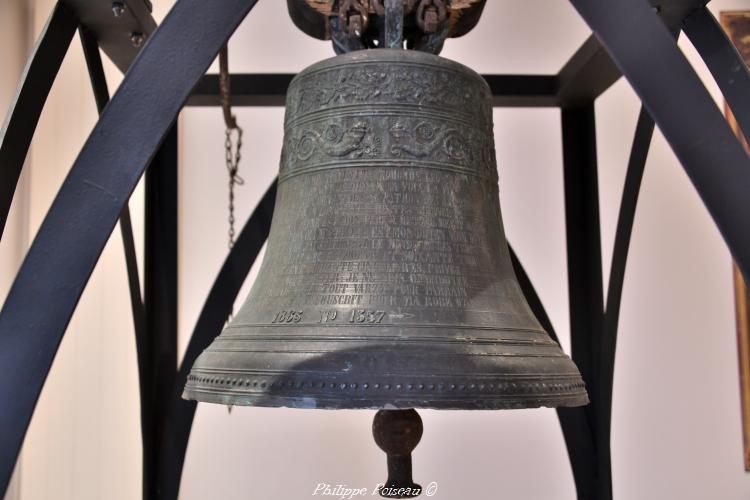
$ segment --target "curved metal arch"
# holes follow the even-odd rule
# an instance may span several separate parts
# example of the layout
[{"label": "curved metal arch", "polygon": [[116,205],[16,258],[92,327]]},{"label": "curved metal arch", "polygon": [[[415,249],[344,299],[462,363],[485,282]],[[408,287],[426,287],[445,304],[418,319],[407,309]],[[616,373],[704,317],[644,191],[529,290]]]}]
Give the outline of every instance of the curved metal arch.
[{"label": "curved metal arch", "polygon": [[74,14],[67,6],[58,2],[49,17],[46,24],[37,40],[32,53],[24,69],[22,77],[0,133],[0,238],[2,236],[17,184],[40,116],[52,85],[62,64],[79,22]]},{"label": "curved metal arch", "polygon": [[[160,491],[164,500],[177,500],[184,461],[197,403],[181,397],[186,380],[192,366],[198,356],[220,332],[238,295],[239,291],[269,234],[275,203],[277,183],[275,179],[244,226],[217,276],[201,311],[181,364],[166,418],[166,433],[161,444],[160,481]],[[557,340],[551,321],[523,266],[514,251],[509,245],[512,263],[522,289],[537,318],[553,339]],[[566,415],[560,415],[561,424],[566,427]],[[576,430],[571,428],[566,435],[567,440]]]},{"label": "curved metal arch", "polygon": [[736,119],[745,136],[750,135],[750,73],[742,57],[720,24],[705,6],[696,10],[683,20],[683,29],[706,64],[726,100],[731,108]]},{"label": "curved metal arch", "polygon": [[216,278],[205,302],[195,326],[177,375],[165,419],[164,433],[160,453],[159,474],[160,492],[162,500],[177,500],[185,456],[197,403],[182,399],[181,395],[192,365],[200,353],[205,350],[220,332],[230,313],[239,291],[269,234],[276,196],[277,179],[268,189],[241,231]]},{"label": "curved metal arch", "polygon": [[162,24],[149,40],[100,118],[59,191],[25,259],[0,313],[0,363],[8,375],[0,378],[0,397],[4,402],[4,411],[0,412],[0,489],[6,490],[27,427],[56,351],[81,294],[125,203],[195,84],[206,70],[220,49],[257,0],[225,0],[219,3],[200,0],[178,0]]},{"label": "curved metal arch", "polygon": [[[594,31],[645,104],[638,119],[619,215],[605,312],[599,338],[592,338],[586,341],[594,356],[591,420],[595,446],[596,469],[592,471],[593,491],[584,491],[577,485],[579,498],[612,499],[612,486],[610,457],[611,407],[617,333],[627,255],[641,180],[655,121],[660,127],[701,197],[745,275],[750,271],[750,236],[743,229],[743,215],[750,213],[750,199],[746,196],[750,185],[750,171],[747,157],[702,83],[676,44],[676,29],[665,25],[645,0],[620,0],[603,4],[594,0],[570,0]],[[746,84],[750,79],[743,63],[737,64],[737,52],[723,33],[717,33],[715,20],[703,6],[696,5],[697,10],[688,15],[683,24],[731,105],[747,116],[749,102]],[[579,440],[578,446],[567,444],[575,468],[572,452],[586,443]],[[673,22],[679,24],[684,14]]]},{"label": "curved metal arch", "polygon": [[596,409],[597,415],[596,440],[601,463],[599,470],[600,484],[602,478],[608,485],[606,491],[612,496],[612,475],[610,439],[615,359],[622,297],[626,267],[639,194],[654,128],[654,122],[646,109],[642,107],[637,123],[627,169],[618,216],[610,270],[599,350],[596,354],[598,358],[598,376],[597,393],[593,396],[597,403]]},{"label": "curved metal arch", "polygon": [[[587,420],[585,409],[581,407],[556,408],[562,432],[564,437],[578,496],[583,499],[593,498],[595,487],[592,483],[595,469],[596,454],[592,431]],[[509,243],[509,253],[516,277],[527,301],[537,319],[553,340],[559,343],[558,337],[542,302],[521,262]]]},{"label": "curved metal arch", "polygon": [[[136,346],[139,368],[139,384],[141,395],[146,394],[146,386],[144,375],[145,370],[143,365],[145,361],[143,356],[145,337],[145,314],[143,301],[141,295],[141,288],[130,212],[128,203],[125,203],[120,218],[121,237],[123,241],[123,250],[127,272],[128,284],[135,334]],[[80,37],[94,96],[99,114],[103,111],[110,99],[106,80],[99,51],[99,46],[93,34],[83,28],[80,28]]]},{"label": "curved metal arch", "polygon": [[[701,191],[701,189],[695,179],[694,178],[694,183],[696,183],[696,188],[701,192],[701,196],[704,196],[704,201],[706,198]],[[609,305],[609,295],[608,298],[608,303],[607,312],[609,313],[610,308]],[[3,326],[2,319],[0,316],[0,327],[2,327]],[[675,131],[675,134],[676,136],[680,136],[679,131]],[[578,422],[582,422],[582,420],[581,418],[577,418],[576,421]],[[3,342],[2,338],[0,338],[0,347],[2,346],[2,342]],[[614,343],[612,346],[612,354],[614,354]],[[678,152],[677,149],[677,145],[676,147],[673,143],[673,147],[674,147],[676,152]],[[714,215],[714,213],[710,206],[709,205],[709,210],[712,210],[712,215]],[[4,388],[3,387],[0,382],[0,390]],[[585,3],[585,0],[583,0],[579,3]],[[582,494],[581,490],[580,492],[579,490],[579,496]],[[182,3],[185,3],[186,0],[182,0]],[[2,330],[0,330],[0,335],[2,335]],[[5,312],[5,308],[3,311],[3,316]],[[674,122],[670,125],[674,126]],[[687,164],[686,166],[686,170],[688,170]],[[576,0],[571,0],[575,3]],[[730,156],[731,156],[731,151],[729,152]],[[693,178],[693,176],[691,173],[691,178]],[[727,237],[728,242],[729,241],[729,237]],[[85,276],[84,278],[84,282],[86,280]],[[0,355],[0,360],[2,360],[2,358]],[[670,142],[672,142],[672,139],[670,139]],[[77,301],[77,295],[75,300]],[[60,337],[62,334],[63,333],[60,333]],[[621,211],[621,216],[622,214],[622,209]],[[613,265],[613,270],[614,268],[614,263]],[[611,280],[610,282],[610,287],[611,285]],[[690,171],[687,172],[690,174]],[[75,304],[72,306],[75,307]],[[67,322],[67,319],[64,321]],[[3,394],[1,391],[0,394]],[[613,37],[616,35],[612,35]],[[620,64],[619,60],[618,63],[619,64]],[[640,122],[639,120],[639,124],[640,126]],[[679,152],[678,155],[679,156],[680,156]],[[618,232],[619,234],[619,230],[618,228]],[[624,266],[624,262],[623,260],[623,264]],[[188,428],[188,432],[189,434],[189,430]],[[87,273],[86,277],[88,275]],[[666,136],[666,131],[665,134]],[[632,162],[632,157],[631,160]],[[708,201],[707,204],[708,206]],[[718,219],[717,222],[718,224]],[[731,243],[730,246],[731,248]],[[613,259],[614,261],[614,256]],[[93,268],[93,263],[92,266]],[[19,277],[20,279],[20,274]],[[561,419],[562,421],[562,416]],[[567,435],[566,438],[567,440]],[[1,440],[0,442],[2,442]],[[2,472],[1,470],[0,472]],[[645,103],[645,100],[644,101]],[[669,140],[669,137],[668,138]],[[681,158],[682,160],[682,157]],[[79,159],[80,161],[80,158]],[[66,183],[67,185],[67,182]],[[632,224],[632,221],[631,222]],[[721,226],[720,227],[721,229]],[[110,229],[111,231],[111,228]],[[725,236],[726,238],[726,235]],[[617,247],[617,244],[616,245]],[[90,270],[89,271],[90,273]],[[620,286],[621,288],[621,285]],[[14,287],[15,289],[15,286]],[[80,295],[80,292],[79,293]],[[46,371],[45,372],[46,374]]]},{"label": "curved metal arch", "polygon": [[703,201],[746,278],[750,278],[750,232],[746,231],[744,219],[750,212],[750,161],[719,110],[697,75],[677,45],[676,41],[646,0],[619,0],[611,2],[601,2],[597,0],[570,0],[579,13],[594,31],[634,89],[668,141]]},{"label": "curved metal arch", "polygon": [[558,337],[555,331],[548,314],[525,269],[512,246],[508,244],[509,253],[514,272],[520,287],[526,300],[534,315],[544,329],[554,341],[559,343]]}]

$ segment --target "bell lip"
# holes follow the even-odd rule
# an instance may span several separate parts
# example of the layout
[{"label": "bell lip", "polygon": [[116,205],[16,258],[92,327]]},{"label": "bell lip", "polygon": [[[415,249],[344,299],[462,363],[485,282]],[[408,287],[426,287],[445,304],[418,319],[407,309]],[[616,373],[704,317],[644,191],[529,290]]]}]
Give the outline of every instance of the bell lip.
[{"label": "bell lip", "polygon": [[414,409],[449,410],[468,410],[472,411],[575,407],[587,406],[590,402],[586,391],[563,395],[559,394],[547,397],[531,398],[504,396],[489,397],[484,399],[462,399],[458,398],[430,399],[390,399],[384,398],[374,399],[370,398],[354,399],[330,397],[325,398],[280,396],[266,394],[255,396],[241,396],[213,391],[203,391],[186,387],[182,395],[185,400],[229,406],[243,406],[275,408],[334,410],[391,410]]},{"label": "bell lip", "polygon": [[579,373],[560,373],[555,375],[539,376],[527,375],[527,379],[501,377],[473,380],[469,378],[459,378],[449,383],[428,380],[402,383],[393,380],[373,383],[357,383],[352,379],[331,375],[326,383],[293,382],[296,373],[277,374],[276,380],[250,385],[249,378],[243,382],[238,373],[230,378],[211,376],[207,378],[201,374],[190,373],[182,395],[186,400],[236,406],[282,407],[306,409],[405,409],[412,408],[481,410],[534,408],[543,407],[570,407],[583,406],[589,403],[586,385]]},{"label": "bell lip", "polygon": [[298,80],[317,71],[355,63],[385,62],[421,64],[437,66],[442,69],[451,69],[457,72],[469,74],[481,83],[491,95],[491,90],[487,82],[479,73],[467,66],[456,61],[437,55],[421,51],[395,48],[369,48],[330,57],[317,62],[303,69],[291,81],[289,86],[290,90]]},{"label": "bell lip", "polygon": [[[211,346],[196,360],[186,381],[183,394],[184,399],[225,405],[333,409],[377,409],[400,408],[461,409],[505,409],[584,406],[589,402],[584,381],[574,362],[550,339],[558,352],[555,356],[529,356],[536,362],[519,367],[513,356],[500,364],[490,366],[475,364],[461,372],[436,373],[437,366],[423,367],[419,370],[372,372],[372,367],[364,368],[355,355],[370,351],[339,351],[332,349],[328,354],[343,355],[355,365],[345,370],[338,369],[337,364],[323,368],[306,365],[310,360],[286,366],[282,364],[271,370],[267,360],[255,359],[223,365],[210,357]],[[393,360],[415,354],[413,349],[402,347],[388,365],[401,366]],[[453,348],[449,355],[459,358],[466,356],[476,361],[477,356]],[[440,355],[432,348],[430,357]],[[458,344],[475,344],[465,339]],[[379,346],[386,351],[393,346]]]}]

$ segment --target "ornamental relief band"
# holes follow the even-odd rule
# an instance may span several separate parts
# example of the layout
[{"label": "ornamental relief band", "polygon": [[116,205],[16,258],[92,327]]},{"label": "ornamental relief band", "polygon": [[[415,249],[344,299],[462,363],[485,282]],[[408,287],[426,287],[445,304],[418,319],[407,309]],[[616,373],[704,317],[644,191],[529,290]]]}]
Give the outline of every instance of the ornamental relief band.
[{"label": "ornamental relief band", "polygon": [[282,181],[290,176],[319,169],[363,165],[395,167],[401,165],[440,168],[482,177],[497,182],[489,89],[479,76],[472,78],[461,72],[455,72],[426,65],[363,65],[358,69],[325,68],[304,75],[293,82],[289,91],[280,176]]},{"label": "ornamental relief band", "polygon": [[379,106],[391,104],[412,104],[443,111],[452,116],[461,115],[484,128],[491,128],[492,119],[491,92],[483,79],[474,73],[468,74],[466,69],[455,63],[455,71],[427,64],[373,63],[360,63],[358,69],[353,69],[352,65],[325,67],[325,61],[321,69],[307,70],[291,83],[288,95],[285,128],[293,127],[296,121],[307,115],[354,105],[368,105]]},{"label": "ornamental relief band", "polygon": [[[492,137],[462,122],[424,118],[406,118],[402,116],[386,115],[371,118],[360,116],[328,118],[305,125],[287,133],[282,151],[280,175],[281,180],[300,173],[327,167],[345,167],[350,159],[353,164],[394,167],[401,164],[440,168],[482,177],[493,182],[497,181],[495,154]],[[386,165],[378,162],[387,161]]]}]

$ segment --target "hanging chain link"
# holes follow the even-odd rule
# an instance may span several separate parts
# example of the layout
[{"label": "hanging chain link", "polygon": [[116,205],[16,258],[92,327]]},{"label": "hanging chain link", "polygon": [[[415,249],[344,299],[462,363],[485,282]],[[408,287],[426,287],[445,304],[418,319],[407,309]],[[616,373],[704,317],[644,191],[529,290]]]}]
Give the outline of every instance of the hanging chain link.
[{"label": "hanging chain link", "polygon": [[[230,99],[231,95],[230,88],[230,78],[228,66],[228,48],[225,44],[219,54],[220,73],[219,77],[220,97],[224,120],[226,125],[225,134],[225,162],[228,175],[228,249],[232,249],[235,243],[235,186],[244,184],[243,178],[238,175],[241,154],[243,130],[237,123],[236,118],[232,113]],[[236,146],[233,148],[233,131],[236,131]],[[227,321],[231,321],[234,311],[230,311]],[[228,410],[231,412],[231,405]]]},{"label": "hanging chain link", "polygon": [[343,31],[348,33],[351,37],[361,38],[368,25],[368,17],[369,13],[367,0],[341,0],[339,4],[339,10],[338,14]]},{"label": "hanging chain link", "polygon": [[[234,204],[235,194],[234,192],[235,186],[240,186],[244,184],[244,179],[238,175],[239,165],[241,158],[241,154],[243,130],[238,125],[233,128],[226,128],[225,135],[225,155],[226,167],[229,175],[228,186],[228,248],[231,250],[235,242],[235,208]],[[237,138],[236,147],[233,148],[232,133],[235,129]]]},{"label": "hanging chain link", "polygon": [[[228,46],[224,45],[219,54],[219,64],[220,68],[219,79],[220,100],[225,124],[225,162],[228,175],[228,248],[232,249],[235,243],[235,186],[240,186],[244,184],[243,178],[238,175],[242,144],[243,130],[237,123],[236,118],[232,113],[230,99],[231,95],[230,86],[230,78],[228,66]],[[236,146],[233,148],[233,131],[236,131]],[[233,311],[230,312],[226,322],[232,321]],[[233,405],[227,405],[227,411],[231,414]]]},{"label": "hanging chain link", "polygon": [[[232,113],[230,99],[231,95],[230,86],[230,79],[228,65],[228,49],[225,44],[219,55],[220,73],[219,77],[220,83],[220,99],[226,128],[225,133],[225,157],[226,167],[229,175],[228,186],[228,246],[230,250],[234,245],[236,232],[235,228],[234,201],[235,197],[234,190],[236,186],[244,184],[244,180],[238,174],[241,153],[243,130],[237,123],[236,118]],[[236,131],[237,141],[233,149],[232,131]]]},{"label": "hanging chain link", "polygon": [[445,0],[421,0],[417,8],[416,21],[418,25],[423,32],[430,34],[437,32],[441,24],[445,22],[448,16],[447,6]]}]

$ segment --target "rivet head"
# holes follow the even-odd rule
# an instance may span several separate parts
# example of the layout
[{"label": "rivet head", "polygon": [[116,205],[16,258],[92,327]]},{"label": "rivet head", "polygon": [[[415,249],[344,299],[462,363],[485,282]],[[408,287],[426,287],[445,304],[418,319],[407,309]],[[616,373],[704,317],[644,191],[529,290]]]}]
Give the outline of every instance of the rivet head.
[{"label": "rivet head", "polygon": [[125,8],[125,4],[120,1],[116,1],[112,3],[112,10],[114,17],[118,18],[122,16],[124,14]]},{"label": "rivet head", "polygon": [[138,32],[132,32],[130,38],[131,44],[136,48],[140,48],[145,40],[145,36],[142,33]]}]

